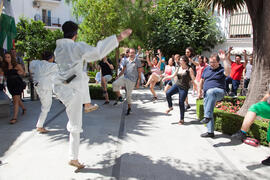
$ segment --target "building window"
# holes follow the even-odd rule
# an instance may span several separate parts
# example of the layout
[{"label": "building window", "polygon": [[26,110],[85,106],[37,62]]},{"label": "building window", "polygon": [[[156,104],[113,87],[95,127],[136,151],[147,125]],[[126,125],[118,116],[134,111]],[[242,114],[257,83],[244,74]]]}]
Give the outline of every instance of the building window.
[{"label": "building window", "polygon": [[229,37],[232,38],[240,38],[251,37],[252,31],[252,25],[249,13],[248,12],[246,5],[243,9],[238,12],[236,12],[232,15],[230,16]]}]

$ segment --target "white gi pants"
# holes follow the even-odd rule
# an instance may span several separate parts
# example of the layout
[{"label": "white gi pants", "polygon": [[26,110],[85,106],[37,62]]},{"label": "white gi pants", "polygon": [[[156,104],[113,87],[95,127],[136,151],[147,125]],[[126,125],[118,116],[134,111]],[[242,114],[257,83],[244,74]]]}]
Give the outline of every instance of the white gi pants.
[{"label": "white gi pants", "polygon": [[[83,130],[82,129],[82,119],[83,91],[79,91],[75,89],[73,89],[70,85],[66,85],[62,84],[63,85],[56,85],[55,88],[55,92],[58,98],[63,102],[66,107],[66,111],[68,119],[67,128],[67,129],[70,133],[69,152],[69,156],[70,160],[77,160],[78,158],[79,147],[80,141],[80,134]],[[83,83],[81,83],[81,86],[83,86]]]},{"label": "white gi pants", "polygon": [[89,77],[87,76],[83,83],[83,88],[82,86],[83,90],[83,104],[86,104],[91,103],[91,100],[89,88],[89,83],[88,85],[89,81]]},{"label": "white gi pants", "polygon": [[70,102],[68,106],[66,106],[66,112],[69,120],[67,125],[67,129],[70,133],[69,152],[70,161],[71,160],[77,160],[78,158],[79,147],[80,141],[80,132],[82,132],[82,98],[80,93],[78,92],[73,95],[75,95],[72,99],[71,104]]},{"label": "white gi pants", "polygon": [[41,113],[40,113],[38,121],[36,125],[37,128],[42,128],[46,119],[47,115],[50,110],[52,102],[52,90],[48,90],[42,89],[38,87],[35,87],[35,89],[40,99],[41,105]]}]

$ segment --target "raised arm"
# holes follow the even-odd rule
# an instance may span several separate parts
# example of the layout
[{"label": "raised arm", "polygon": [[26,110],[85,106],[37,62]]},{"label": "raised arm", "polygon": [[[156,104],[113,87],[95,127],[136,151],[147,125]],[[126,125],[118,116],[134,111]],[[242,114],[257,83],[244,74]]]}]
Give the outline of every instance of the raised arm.
[{"label": "raised arm", "polygon": [[159,62],[158,62],[157,66],[160,67],[161,63],[165,61],[161,59],[163,58],[162,57],[160,49],[158,49],[159,58]]},{"label": "raised arm", "polygon": [[245,61],[243,65],[244,67],[245,68],[248,62],[247,53],[247,51],[245,50],[243,51],[244,57],[244,61]]},{"label": "raised arm", "polygon": [[232,63],[231,56],[231,52],[233,49],[233,47],[229,47],[228,53],[227,54],[227,58],[230,64]]},{"label": "raised arm", "polygon": [[130,29],[126,29],[125,31],[121,32],[119,36],[113,35],[112,36],[105,38],[105,39],[98,42],[96,47],[94,47],[90,46],[85,43],[79,43],[78,45],[79,50],[82,54],[82,59],[84,59],[88,61],[89,62],[96,61],[103,58],[104,57],[117,47],[118,47],[120,41],[121,41],[129,36],[132,32],[132,30]]},{"label": "raised arm", "polygon": [[219,50],[219,54],[218,54],[220,58],[221,61],[223,61],[224,67],[224,74],[225,76],[229,76],[230,74],[231,69],[231,65],[230,60],[227,59],[228,55],[226,58],[225,52],[223,50]]},{"label": "raised arm", "polygon": [[195,66],[199,66],[199,63],[195,61],[191,58],[189,58],[189,62],[193,63]]},{"label": "raised arm", "polygon": [[150,61],[149,55],[149,51],[146,51],[146,59],[149,66],[152,67],[153,65]]}]

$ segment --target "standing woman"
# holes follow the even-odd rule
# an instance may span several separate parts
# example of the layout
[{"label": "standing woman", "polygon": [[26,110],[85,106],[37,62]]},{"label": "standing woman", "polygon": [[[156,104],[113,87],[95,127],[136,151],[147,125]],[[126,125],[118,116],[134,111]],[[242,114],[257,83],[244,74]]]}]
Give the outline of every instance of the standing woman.
[{"label": "standing woman", "polygon": [[[193,59],[195,55],[194,50],[192,47],[187,47],[189,48],[186,48],[185,54],[188,58],[189,60],[189,64],[192,69],[194,73],[194,76],[196,76],[196,66],[190,61],[193,61],[192,57]],[[190,110],[190,106],[188,102],[188,95],[185,101],[186,103],[186,112],[189,108]],[[193,82],[193,94],[195,94],[196,86],[195,82],[194,84]]]},{"label": "standing woman", "polygon": [[191,81],[194,82],[195,78],[193,70],[189,65],[189,60],[187,56],[181,56],[180,61],[180,65],[174,73],[173,75],[165,77],[163,80],[164,81],[171,78],[177,77],[177,80],[173,86],[167,91],[166,96],[169,108],[166,112],[167,115],[172,109],[173,111],[172,100],[171,96],[179,92],[179,99],[180,115],[180,119],[179,123],[180,125],[184,123],[184,119],[185,107],[184,102],[187,96],[189,88],[190,88],[190,83]]},{"label": "standing woman", "polygon": [[[157,57],[154,56],[152,60],[152,62],[150,62],[149,53],[149,51],[146,51],[146,59],[148,63],[148,65],[151,67],[151,71],[152,73],[148,80],[148,81],[144,87],[148,87],[149,83],[150,85],[150,90],[153,95],[152,101],[153,99],[153,101],[157,100],[157,96],[154,90],[154,88],[157,82],[159,82],[161,79],[161,73],[160,68],[161,62],[164,60],[161,60],[158,62]],[[159,55],[160,59],[161,59],[161,53],[159,53]]]},{"label": "standing woman", "polygon": [[198,62],[196,62],[192,60],[191,61],[195,66],[196,64],[196,81],[195,79],[196,90],[198,93],[198,86],[201,79],[202,74],[204,70],[208,65],[208,64],[204,62],[204,56],[200,56],[202,55],[198,56]]},{"label": "standing woman", "polygon": [[24,115],[26,111],[26,109],[24,106],[22,101],[21,100],[21,95],[26,86],[25,82],[23,82],[22,78],[20,77],[25,75],[25,73],[22,66],[21,65],[16,63],[16,60],[12,57],[11,53],[7,52],[4,56],[3,68],[4,72],[7,82],[7,87],[9,92],[12,96],[14,108],[13,116],[11,120],[10,119],[10,124],[13,124],[17,122],[17,118],[19,109],[20,106],[22,109],[22,114]]}]

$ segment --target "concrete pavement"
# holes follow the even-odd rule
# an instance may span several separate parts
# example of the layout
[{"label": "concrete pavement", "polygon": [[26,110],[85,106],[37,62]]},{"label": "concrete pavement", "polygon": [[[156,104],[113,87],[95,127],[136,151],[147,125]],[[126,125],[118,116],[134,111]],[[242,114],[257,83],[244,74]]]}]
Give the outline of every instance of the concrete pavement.
[{"label": "concrete pavement", "polygon": [[83,123],[84,131],[81,135],[81,142],[79,158],[87,167],[79,173],[74,173],[74,168],[68,165],[68,133],[66,129],[67,117],[62,104],[55,100],[47,119],[46,126],[51,131],[47,134],[40,134],[35,131],[35,124],[40,111],[40,101],[26,101],[27,114],[19,117],[19,122],[13,125],[8,124],[8,119],[0,119],[0,159],[3,163],[0,167],[0,180],[62,180],[119,179],[124,180],[129,179],[149,180],[216,179],[270,179],[270,167],[261,165],[260,161],[270,155],[270,149],[262,146],[256,148],[245,144],[241,144],[237,141],[231,140],[229,136],[216,132],[216,138],[203,139],[199,135],[206,131],[206,127],[196,121],[195,100],[190,94],[189,98],[192,108],[186,114],[185,125],[181,126],[177,124],[179,118],[178,95],[174,95],[174,110],[168,115],[163,114],[167,108],[167,104],[163,91],[158,91],[159,100],[155,102],[150,102],[151,97],[149,89],[134,90],[133,96],[134,102],[132,109],[132,114],[128,116],[124,115],[126,107],[125,103],[114,106],[112,100],[109,105],[102,105],[104,101],[92,101],[100,105],[100,109],[83,115]]}]

